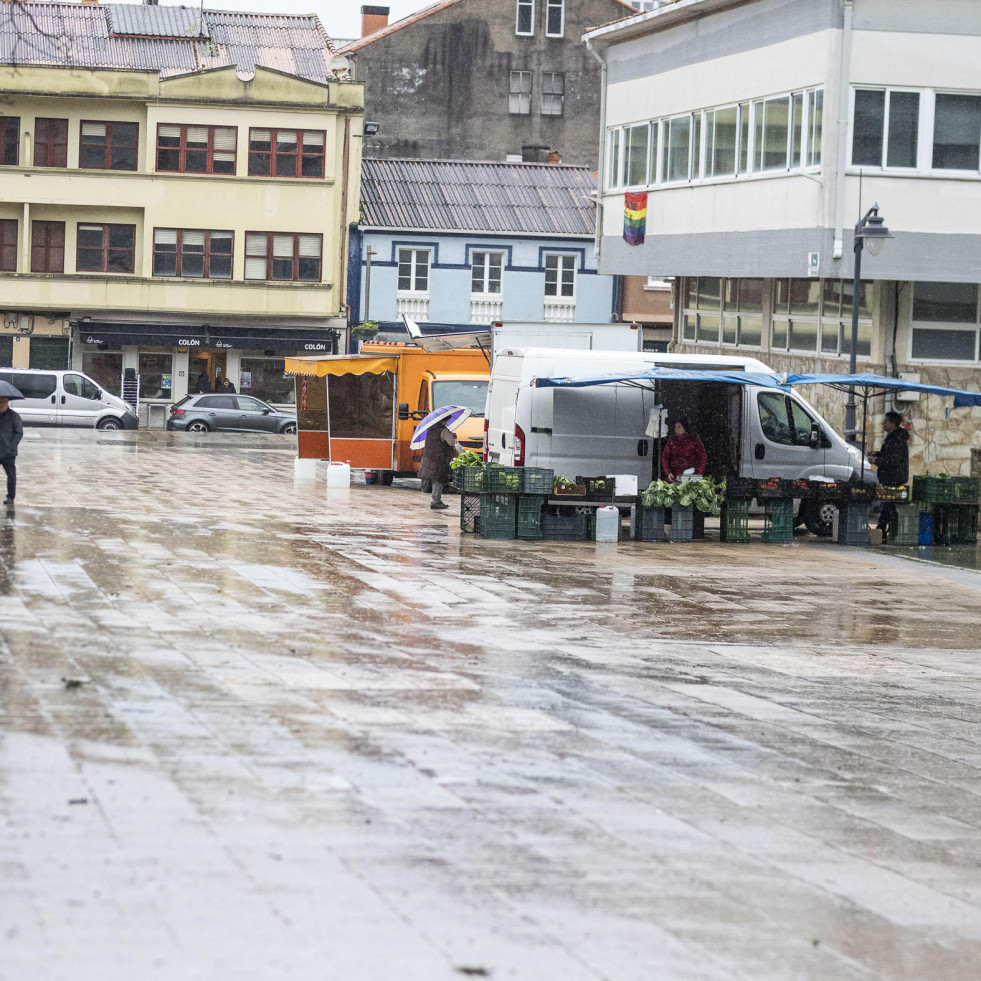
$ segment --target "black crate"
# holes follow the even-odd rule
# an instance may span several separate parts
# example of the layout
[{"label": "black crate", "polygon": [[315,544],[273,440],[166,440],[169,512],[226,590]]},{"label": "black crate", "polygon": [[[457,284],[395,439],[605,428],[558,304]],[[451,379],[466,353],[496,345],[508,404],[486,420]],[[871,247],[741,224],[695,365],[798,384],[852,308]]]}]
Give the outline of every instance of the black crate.
[{"label": "black crate", "polygon": [[932,508],[934,529],[933,544],[942,546],[965,545],[977,545],[978,507],[970,505],[949,505],[934,504]]},{"label": "black crate", "polygon": [[728,477],[726,481],[726,500],[751,500],[756,497],[759,483],[755,478],[735,477]]},{"label": "black crate", "polygon": [[657,506],[646,506],[638,503],[634,512],[634,538],[639,541],[654,542],[663,542],[668,539],[665,531],[666,517],[665,508]]},{"label": "black crate", "polygon": [[787,499],[792,498],[791,481],[787,479],[773,477],[761,479],[757,482],[757,492],[755,496],[759,499]]},{"label": "black crate", "polygon": [[536,540],[542,538],[541,520],[543,507],[547,498],[543,495],[527,495],[523,494],[518,497],[516,516],[516,538],[527,540]]},{"label": "black crate", "polygon": [[693,505],[684,506],[675,504],[671,508],[671,519],[669,541],[674,542],[690,542],[693,538]]},{"label": "black crate", "polygon": [[547,509],[542,512],[541,521],[542,538],[546,540],[581,541],[588,541],[588,515],[575,513],[558,513],[554,510]]},{"label": "black crate", "polygon": [[956,504],[975,505],[978,503],[979,495],[979,482],[977,477],[951,477],[952,489],[952,503]]},{"label": "black crate", "polygon": [[860,480],[837,480],[836,484],[840,495],[840,500],[844,502],[870,502],[875,499],[876,485]]},{"label": "black crate", "polygon": [[590,477],[576,476],[576,484],[586,486],[586,499],[595,502],[612,502],[614,494],[615,480],[604,476],[596,477]]},{"label": "black crate", "polygon": [[506,539],[514,539],[516,534],[516,507],[517,495],[505,494],[489,494],[485,493],[480,496],[480,511],[478,532],[483,538]]},{"label": "black crate", "polygon": [[480,505],[481,495],[476,493],[468,493],[464,491],[461,495],[460,528],[463,533],[478,533],[479,529]]},{"label": "black crate", "polygon": [[837,543],[842,545],[857,546],[869,546],[871,542],[869,532],[869,524],[871,508],[869,503],[857,500],[842,501],[839,510],[839,518]]}]

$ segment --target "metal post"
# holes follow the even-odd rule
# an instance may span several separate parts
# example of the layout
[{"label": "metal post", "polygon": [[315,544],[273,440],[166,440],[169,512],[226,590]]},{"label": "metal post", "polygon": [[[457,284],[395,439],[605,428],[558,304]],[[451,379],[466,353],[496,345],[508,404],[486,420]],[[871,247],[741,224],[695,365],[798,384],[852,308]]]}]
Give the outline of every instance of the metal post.
[{"label": "metal post", "polygon": [[[858,334],[858,322],[860,302],[861,276],[861,261],[864,246],[862,220],[855,227],[854,264],[852,314],[849,359],[849,374],[855,375],[856,369],[856,361]],[[849,392],[846,404],[845,427],[845,435],[847,440],[853,444],[857,442],[856,435],[855,392],[854,387],[849,387]]]}]

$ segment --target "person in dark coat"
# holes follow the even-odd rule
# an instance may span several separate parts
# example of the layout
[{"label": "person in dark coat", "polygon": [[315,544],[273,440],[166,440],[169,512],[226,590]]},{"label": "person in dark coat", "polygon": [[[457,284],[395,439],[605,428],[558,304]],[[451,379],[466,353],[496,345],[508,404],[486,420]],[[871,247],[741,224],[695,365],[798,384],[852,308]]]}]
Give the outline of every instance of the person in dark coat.
[{"label": "person in dark coat", "polygon": [[207,372],[202,371],[197,381],[197,393],[211,393],[213,389]]},{"label": "person in dark coat", "polygon": [[9,399],[5,397],[0,397],[0,464],[6,475],[6,497],[3,503],[8,506],[13,506],[16,493],[16,458],[19,444],[23,436],[23,425],[19,414],[9,407]]},{"label": "person in dark coat", "polygon": [[[882,486],[896,487],[906,485],[909,480],[908,444],[909,434],[903,426],[902,416],[898,412],[890,411],[885,415],[884,426],[886,437],[879,451],[869,454],[869,459],[877,468],[878,481]],[[882,506],[877,526],[882,532],[882,543],[886,541],[888,529],[894,527],[899,517],[894,504],[885,501]]]},{"label": "person in dark coat", "polygon": [[430,481],[432,485],[431,509],[445,509],[449,506],[442,501],[443,488],[451,481],[450,463],[456,456],[456,441],[453,433],[441,422],[430,427],[427,433],[418,477],[424,482]]},{"label": "person in dark coat", "polygon": [[221,393],[230,394],[236,394],[236,389],[230,378],[226,376],[222,381],[218,389]]},{"label": "person in dark coat", "polygon": [[684,471],[692,468],[695,475],[704,475],[707,464],[707,456],[704,446],[698,436],[690,432],[689,418],[683,416],[676,420],[672,433],[667,439],[663,448],[661,461],[666,480],[670,483],[679,481]]}]

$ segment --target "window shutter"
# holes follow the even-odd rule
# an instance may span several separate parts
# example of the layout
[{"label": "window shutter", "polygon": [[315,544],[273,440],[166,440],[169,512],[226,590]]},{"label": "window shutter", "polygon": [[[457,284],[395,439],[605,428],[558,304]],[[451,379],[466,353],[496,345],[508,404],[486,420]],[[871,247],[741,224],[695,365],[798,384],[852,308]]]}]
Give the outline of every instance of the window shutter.
[{"label": "window shutter", "polygon": [[214,129],[214,141],[213,145],[215,151],[234,151],[236,148],[236,130],[233,128],[226,128],[222,127]]},{"label": "window shutter", "polygon": [[321,131],[305,131],[303,134],[303,148],[313,150],[323,148],[325,144],[325,133]]},{"label": "window shutter", "polygon": [[267,263],[265,257],[247,257],[245,263],[245,279],[252,279],[265,280],[267,272]]},{"label": "window shutter", "polygon": [[[158,127],[158,136],[162,138],[176,139],[180,139],[181,129],[179,125],[163,124]],[[84,133],[84,126],[83,128],[83,135]]]},{"label": "window shutter", "polygon": [[204,126],[187,126],[187,143],[202,144],[206,146],[208,141],[208,127]]},{"label": "window shutter", "polygon": [[82,137],[100,137],[104,138],[106,134],[106,123],[83,123],[81,127],[81,133]]},{"label": "window shutter", "polygon": [[185,230],[183,234],[183,243],[184,247],[197,247],[203,249],[205,242],[205,232],[198,230]]},{"label": "window shutter", "polygon": [[319,236],[315,235],[299,235],[299,256],[305,258],[319,258],[321,254],[321,241]]},{"label": "window shutter", "polygon": [[274,257],[283,258],[292,258],[294,250],[294,243],[292,235],[275,235],[273,238],[273,253]]},{"label": "window shutter", "polygon": [[156,229],[154,233],[154,241],[156,245],[176,245],[177,239],[177,229]]}]

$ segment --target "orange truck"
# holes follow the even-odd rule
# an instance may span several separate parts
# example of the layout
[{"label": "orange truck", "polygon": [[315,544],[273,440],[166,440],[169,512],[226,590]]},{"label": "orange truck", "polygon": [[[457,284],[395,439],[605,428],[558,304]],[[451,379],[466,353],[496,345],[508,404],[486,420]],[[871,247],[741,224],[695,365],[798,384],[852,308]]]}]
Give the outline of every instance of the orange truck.
[{"label": "orange truck", "polygon": [[284,370],[295,375],[299,457],[346,462],[352,467],[375,471],[377,483],[390,484],[395,476],[414,476],[420,468],[421,450],[410,450],[410,441],[417,422],[433,409],[445,405],[465,405],[473,412],[455,433],[464,449],[482,450],[485,400],[490,371],[488,352],[475,348],[428,352],[411,343],[365,342],[359,355],[288,358]]}]

